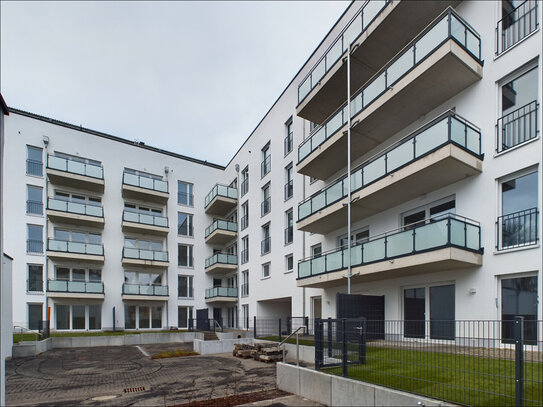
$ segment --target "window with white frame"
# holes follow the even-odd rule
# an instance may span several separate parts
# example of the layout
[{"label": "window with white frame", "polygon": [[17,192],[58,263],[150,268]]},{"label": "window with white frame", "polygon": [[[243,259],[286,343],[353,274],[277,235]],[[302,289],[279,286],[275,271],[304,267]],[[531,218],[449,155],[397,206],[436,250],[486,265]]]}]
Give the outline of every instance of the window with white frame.
[{"label": "window with white frame", "polygon": [[125,329],[152,329],[150,328],[158,329],[162,328],[162,320],[163,306],[157,306],[131,305],[125,305]]},{"label": "window with white frame", "polygon": [[182,181],[178,181],[178,204],[188,206],[194,206],[193,197],[193,184]]},{"label": "window with white frame", "polygon": [[184,329],[189,327],[189,322],[193,317],[193,307],[183,306],[179,306],[178,309],[178,328]]},{"label": "window with white frame", "polygon": [[26,174],[28,175],[43,176],[43,149],[36,147],[27,145],[27,153],[26,170]]},{"label": "window with white frame", "polygon": [[249,271],[247,270],[243,271],[242,272],[242,277],[241,292],[241,296],[243,297],[247,297],[249,294]]},{"label": "window with white frame", "polygon": [[27,185],[27,198],[26,213],[28,214],[43,215],[43,197],[42,188],[37,186]]},{"label": "window with white frame", "polygon": [[313,245],[310,247],[312,257],[317,257],[321,256],[322,252],[322,244],[320,243]]},{"label": "window with white frame", "polygon": [[[360,229],[356,230],[351,233],[351,244],[354,245],[366,242],[369,240],[369,227],[365,227]],[[347,247],[348,243],[347,235],[345,234],[338,237],[338,247]]]},{"label": "window with white frame", "polygon": [[249,258],[249,237],[248,235],[242,238],[241,264],[244,264],[248,262]]},{"label": "window with white frame", "polygon": [[289,254],[285,256],[285,272],[292,272],[293,270],[293,254]]},{"label": "window with white frame", "polygon": [[290,199],[293,195],[293,163],[291,163],[285,167],[285,178],[284,195],[284,199],[286,200]]},{"label": "window with white frame", "polygon": [[262,226],[262,235],[261,250],[261,254],[266,254],[270,252],[271,250],[271,244],[270,227],[270,223],[268,223]]},{"label": "window with white frame", "polygon": [[271,168],[271,151],[270,142],[268,142],[262,149],[262,154],[261,173],[261,177],[263,177],[270,172]]},{"label": "window with white frame", "polygon": [[285,230],[284,242],[287,246],[287,244],[291,244],[293,241],[293,209],[291,208],[285,212]]},{"label": "window with white frame", "polygon": [[177,227],[178,233],[179,236],[183,236],[192,237],[193,235],[193,215],[188,213],[178,212],[178,223]]},{"label": "window with white frame", "polygon": [[270,269],[271,263],[264,263],[266,264],[262,264],[262,276],[263,278],[267,278],[270,277]]},{"label": "window with white frame", "polygon": [[241,217],[240,221],[241,225],[240,226],[240,230],[243,230],[247,228],[249,224],[249,205],[248,200],[241,205]]},{"label": "window with white frame", "polygon": [[43,226],[39,225],[35,225],[27,224],[27,253],[43,253]]},{"label": "window with white frame", "polygon": [[434,221],[444,217],[449,213],[455,213],[455,196],[451,197],[448,197],[406,212],[401,215],[402,221],[402,226],[407,229],[419,226],[430,221]]},{"label": "window with white frame", "polygon": [[261,212],[261,216],[265,215],[271,211],[271,183],[268,182],[263,188],[262,186],[262,195]]},{"label": "window with white frame", "polygon": [[524,317],[524,339],[526,344],[537,345],[537,338],[538,302],[538,278],[536,274],[531,276],[506,277],[501,279],[501,308],[502,330],[502,341],[512,343],[514,339],[514,321],[517,316]]},{"label": "window with white frame", "polygon": [[28,328],[32,330],[36,331],[40,329],[40,324],[43,319],[43,303],[28,303],[27,306],[28,324]]},{"label": "window with white frame", "polygon": [[101,304],[91,304],[87,305],[81,304],[55,304],[55,324],[56,330],[101,330]]},{"label": "window with white frame", "polygon": [[193,268],[193,245],[178,244],[178,266],[187,267]]},{"label": "window with white frame", "polygon": [[293,148],[293,124],[292,117],[286,122],[285,126],[285,130],[284,149],[284,154],[285,156],[291,152]]},{"label": "window with white frame", "polygon": [[178,275],[178,297],[181,298],[193,298],[193,276],[182,275]]},{"label": "window with white frame", "polygon": [[249,190],[249,169],[247,165],[242,171],[241,174],[242,179],[241,186],[241,190],[240,195],[241,197],[245,195]]},{"label": "window with white frame", "polygon": [[27,289],[28,292],[43,292],[43,265],[39,264],[28,264],[27,267],[28,272]]},{"label": "window with white frame", "polygon": [[512,47],[537,29],[538,25],[538,17],[537,0],[501,0],[501,19],[498,21],[496,29],[496,54],[498,55]]}]

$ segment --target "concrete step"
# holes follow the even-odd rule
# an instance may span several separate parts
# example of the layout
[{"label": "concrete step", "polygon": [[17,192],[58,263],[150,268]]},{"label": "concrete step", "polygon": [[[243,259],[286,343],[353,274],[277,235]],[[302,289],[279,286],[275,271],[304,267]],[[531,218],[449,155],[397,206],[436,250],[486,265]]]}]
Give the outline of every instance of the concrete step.
[{"label": "concrete step", "polygon": [[213,340],[217,340],[219,339],[215,332],[209,331],[205,331],[204,334],[204,340],[206,341]]}]

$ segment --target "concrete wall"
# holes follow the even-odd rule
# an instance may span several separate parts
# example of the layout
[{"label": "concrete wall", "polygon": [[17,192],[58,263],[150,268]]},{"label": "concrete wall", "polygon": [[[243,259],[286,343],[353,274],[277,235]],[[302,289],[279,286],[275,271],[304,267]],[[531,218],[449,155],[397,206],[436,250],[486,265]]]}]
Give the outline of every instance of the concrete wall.
[{"label": "concrete wall", "polygon": [[243,338],[237,339],[225,339],[210,341],[206,341],[202,339],[194,339],[193,344],[193,350],[198,353],[202,355],[211,354],[230,353],[234,350],[235,344],[247,344],[252,345],[254,341],[252,338]]}]

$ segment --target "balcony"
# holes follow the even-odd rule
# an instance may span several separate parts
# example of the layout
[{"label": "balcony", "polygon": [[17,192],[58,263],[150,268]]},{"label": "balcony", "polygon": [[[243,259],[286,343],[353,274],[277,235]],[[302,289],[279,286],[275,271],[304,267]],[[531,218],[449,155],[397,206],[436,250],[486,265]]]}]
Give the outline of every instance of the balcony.
[{"label": "balcony", "polygon": [[162,236],[167,235],[169,231],[168,222],[168,218],[162,216],[131,212],[129,211],[123,211],[123,215],[122,228],[123,232],[131,232],[147,234],[162,235]]},{"label": "balcony", "polygon": [[53,155],[48,155],[47,164],[47,175],[51,183],[55,185],[65,186],[99,192],[103,193],[105,185],[103,175],[103,169],[100,163],[88,163],[73,159],[55,156]]},{"label": "balcony", "polygon": [[[351,219],[355,222],[430,192],[477,174],[482,171],[481,139],[480,130],[461,117],[449,111],[402,139],[386,150],[351,171],[351,190],[352,194]],[[344,176],[299,204],[297,226],[299,230],[315,233],[326,234],[345,225],[347,217],[348,178]]]},{"label": "balcony", "polygon": [[[448,9],[356,93],[351,100],[352,129],[351,134],[351,157],[360,157],[419,118],[476,82],[482,77],[482,63],[480,59],[481,43],[479,37],[452,9]],[[347,146],[347,107],[345,103],[319,128],[299,146],[297,172],[320,179],[326,179],[345,166]]]},{"label": "balcony", "polygon": [[211,274],[216,275],[220,275],[227,274],[237,269],[238,261],[237,255],[235,255],[224,253],[216,253],[210,257],[205,260],[205,272]]},{"label": "balcony", "polygon": [[206,228],[205,233],[205,243],[215,245],[223,245],[236,238],[237,234],[237,223],[224,220],[215,220],[210,226]]},{"label": "balcony", "polygon": [[156,285],[146,285],[132,284],[124,283],[122,290],[122,300],[149,301],[167,301],[169,297],[168,296],[168,286]]},{"label": "balcony", "polygon": [[65,223],[81,226],[88,226],[102,228],[104,227],[104,220],[103,209],[101,205],[95,205],[72,202],[52,198],[48,198],[47,211],[46,211],[48,218],[54,222]]},{"label": "balcony", "polygon": [[168,256],[168,252],[164,251],[160,251],[143,249],[124,247],[122,254],[122,262],[123,266],[130,265],[140,266],[155,267],[168,267],[169,263]]},{"label": "balcony", "polygon": [[205,296],[205,302],[208,303],[224,302],[233,303],[237,302],[238,291],[237,287],[215,287],[206,289]]},{"label": "balcony", "polygon": [[123,172],[122,191],[122,197],[129,199],[133,199],[165,204],[169,197],[168,186],[168,182],[166,181],[142,175],[138,175],[127,172]]},{"label": "balcony", "polygon": [[104,263],[104,250],[102,244],[96,244],[70,241],[66,241],[53,239],[48,239],[47,256],[52,259],[63,260],[85,261],[92,262],[97,262]]},{"label": "balcony", "polygon": [[103,282],[70,281],[62,280],[47,280],[47,290],[49,298],[73,298],[96,299],[104,299],[104,286]]},{"label": "balcony", "polygon": [[237,206],[237,189],[224,185],[216,184],[207,195],[205,198],[205,213],[210,215],[221,216],[225,216]]},{"label": "balcony", "polygon": [[318,124],[323,123],[330,113],[344,102],[347,92],[347,69],[345,61],[348,47],[352,42],[351,65],[351,90],[358,89],[365,83],[383,66],[407,45],[408,41],[419,33],[449,6],[456,6],[460,1],[386,1],[369,1],[356,15],[348,27],[327,50],[299,86],[297,115]]},{"label": "balcony", "polygon": [[[409,229],[401,228],[395,231],[373,237],[367,242],[356,244],[351,247],[352,271],[354,275],[351,281],[355,283],[426,273],[465,268],[476,268],[482,265],[482,255],[480,227],[477,223],[457,215],[450,214],[419,222],[417,225],[411,225]],[[348,248],[343,247],[299,262],[297,285],[301,287],[310,287],[321,288],[345,285],[345,272],[348,266]]]}]

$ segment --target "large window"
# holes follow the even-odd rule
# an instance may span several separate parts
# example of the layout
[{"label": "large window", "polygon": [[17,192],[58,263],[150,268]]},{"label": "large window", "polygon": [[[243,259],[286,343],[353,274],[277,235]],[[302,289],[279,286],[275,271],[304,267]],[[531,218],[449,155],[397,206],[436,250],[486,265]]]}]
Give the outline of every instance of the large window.
[{"label": "large window", "polygon": [[284,199],[286,200],[290,199],[293,195],[293,164],[291,163],[286,167],[285,168],[285,180],[284,195]]},{"label": "large window", "polygon": [[291,152],[293,148],[293,125],[292,118],[291,118],[286,122],[285,126],[285,130],[284,149],[284,154],[285,156]]},{"label": "large window", "polygon": [[501,190],[501,211],[502,215],[498,218],[497,227],[497,250],[520,247],[537,244],[538,240],[538,173],[534,172],[527,174],[503,180],[500,184]]},{"label": "large window", "polygon": [[193,307],[180,306],[179,308],[178,306],[178,328],[183,328],[185,329],[189,327],[189,320],[193,318]]},{"label": "large window", "polygon": [[27,153],[26,172],[28,175],[43,176],[43,157],[42,150],[43,149],[31,146],[27,146]]},{"label": "large window", "polygon": [[271,242],[270,229],[270,225],[268,222],[266,225],[262,226],[262,235],[261,250],[261,254],[266,254],[270,252],[271,250]]},{"label": "large window", "polygon": [[241,195],[239,196],[244,196],[249,190],[249,169],[247,165],[242,171],[241,174],[242,178],[241,187]]},{"label": "large window", "polygon": [[261,212],[261,216],[265,215],[271,211],[271,185],[272,184],[268,183],[262,188],[262,195]]},{"label": "large window", "polygon": [[262,150],[262,154],[261,173],[261,177],[263,177],[270,172],[271,168],[271,152],[270,143],[268,142]]},{"label": "large window", "polygon": [[102,328],[101,323],[101,305],[97,304],[83,305],[85,304],[56,304],[55,306],[56,330],[99,330]]},{"label": "large window", "polygon": [[178,204],[183,205],[189,206],[193,206],[193,184],[184,182],[182,181],[178,181]]},{"label": "large window", "polygon": [[43,253],[43,226],[37,225],[33,225],[27,224],[27,253]]},{"label": "large window", "polygon": [[178,212],[178,235],[183,236],[192,237],[193,235],[193,215],[188,213]]},{"label": "large window", "polygon": [[504,341],[512,341],[514,337],[513,326],[512,321],[518,316],[524,317],[524,338],[527,344],[537,344],[537,319],[538,291],[538,279],[536,275],[530,277],[506,278],[501,280],[501,295],[502,299],[501,303],[502,311],[502,337]]},{"label": "large window", "polygon": [[419,226],[424,223],[438,219],[448,213],[455,213],[455,197],[449,197],[415,209],[402,214],[402,226],[407,229]]},{"label": "large window", "polygon": [[42,188],[34,186],[27,185],[27,197],[26,214],[32,214],[43,215],[43,207]]},{"label": "large window", "polygon": [[146,329],[153,328],[158,329],[162,328],[162,320],[163,306],[151,306],[129,305],[125,305],[125,329]]},{"label": "large window", "polygon": [[178,297],[183,298],[193,298],[193,276],[189,276],[179,275],[178,278]]},{"label": "large window", "polygon": [[242,272],[242,276],[241,293],[241,297],[247,297],[249,294],[249,271],[247,270],[243,271]]},{"label": "large window", "polygon": [[267,278],[270,277],[270,269],[271,265],[270,263],[266,263],[262,265],[262,276],[263,278]]},{"label": "large window", "polygon": [[501,0],[501,18],[498,22],[497,27],[497,44],[496,54],[500,54],[519,42],[537,29],[538,25],[537,0]]},{"label": "large window", "polygon": [[242,238],[242,243],[241,260],[241,264],[247,263],[249,259],[249,236],[246,236]]},{"label": "large window", "polygon": [[240,224],[241,222],[240,230],[243,230],[248,227],[249,223],[249,205],[248,200],[241,205],[241,215]]},{"label": "large window", "polygon": [[293,254],[289,254],[285,256],[285,272],[292,272],[294,267],[293,264]]},{"label": "large window", "polygon": [[291,208],[285,212],[285,229],[284,244],[288,244],[292,243],[293,239],[293,209]]},{"label": "large window", "polygon": [[40,302],[40,304],[28,304],[28,329],[35,330],[39,330],[40,327],[40,323],[43,319],[42,315],[43,311],[43,306]]},{"label": "large window", "polygon": [[178,247],[178,266],[187,267],[193,267],[193,247],[194,246],[190,245],[179,244]]},{"label": "large window", "polygon": [[43,265],[28,264],[28,271],[27,292],[43,292]]}]

